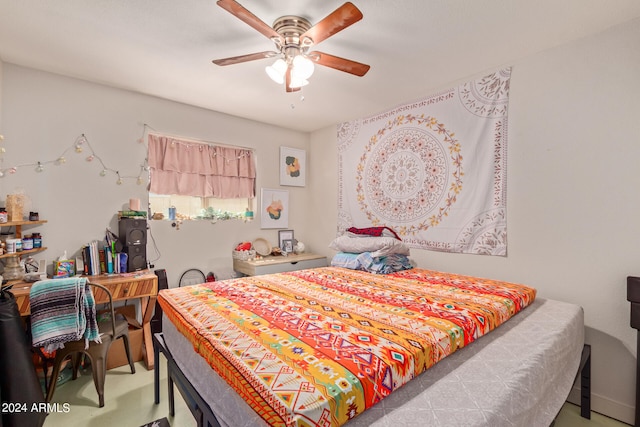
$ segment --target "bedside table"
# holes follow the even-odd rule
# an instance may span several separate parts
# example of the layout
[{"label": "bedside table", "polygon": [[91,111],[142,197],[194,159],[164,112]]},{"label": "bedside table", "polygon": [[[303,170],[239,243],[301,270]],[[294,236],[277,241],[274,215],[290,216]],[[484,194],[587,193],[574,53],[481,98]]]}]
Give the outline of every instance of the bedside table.
[{"label": "bedside table", "polygon": [[328,265],[326,257],[316,254],[305,253],[301,254],[293,254],[286,256],[269,256],[249,261],[233,259],[233,266],[234,270],[249,276],[268,274],[299,270],[318,267],[324,267]]}]

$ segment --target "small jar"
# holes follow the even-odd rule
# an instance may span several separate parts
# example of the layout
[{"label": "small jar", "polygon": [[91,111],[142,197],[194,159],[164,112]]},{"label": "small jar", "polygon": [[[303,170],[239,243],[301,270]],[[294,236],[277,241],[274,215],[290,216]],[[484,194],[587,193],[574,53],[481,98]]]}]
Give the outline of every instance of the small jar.
[{"label": "small jar", "polygon": [[40,234],[35,232],[32,234],[33,242],[33,247],[34,249],[43,247],[42,246],[42,238]]},{"label": "small jar", "polygon": [[6,242],[6,252],[9,253],[15,253],[16,251],[16,247],[15,245],[16,239],[7,239]]},{"label": "small jar", "polygon": [[32,221],[37,221],[39,220],[39,216],[38,212],[30,212],[29,215],[29,220]]},{"label": "small jar", "polygon": [[31,235],[27,235],[22,238],[22,249],[26,251],[27,250],[32,250],[34,247],[34,241]]},{"label": "small jar", "polygon": [[8,215],[6,210],[3,206],[1,209],[0,207],[0,223],[6,223],[8,220]]},{"label": "small jar", "polygon": [[23,249],[22,244],[22,240],[20,239],[15,239],[15,252],[22,252]]}]

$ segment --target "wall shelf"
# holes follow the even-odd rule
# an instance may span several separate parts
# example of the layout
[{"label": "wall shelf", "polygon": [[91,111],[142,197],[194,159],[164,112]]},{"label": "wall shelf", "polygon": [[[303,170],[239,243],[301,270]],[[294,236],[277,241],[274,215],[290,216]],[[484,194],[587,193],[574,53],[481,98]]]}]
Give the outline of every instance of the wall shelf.
[{"label": "wall shelf", "polygon": [[24,220],[20,221],[9,221],[4,223],[0,223],[0,227],[7,227],[27,225],[34,225],[47,223],[47,220],[39,220],[35,221]]},{"label": "wall shelf", "polygon": [[[15,227],[15,238],[22,239],[22,227],[25,226],[37,225],[47,223],[47,220],[37,220],[35,221],[23,220],[21,221],[9,221],[4,223],[0,223],[0,227]],[[14,257],[20,257],[25,256],[43,251],[47,249],[46,247],[41,247],[28,250],[24,250],[19,252],[7,253],[0,255],[0,259]]]},{"label": "wall shelf", "polygon": [[40,247],[42,248],[37,248],[29,250],[24,250],[19,252],[9,253],[5,253],[1,255],[0,254],[0,259],[18,256],[25,256],[43,251],[47,249],[46,247]]}]

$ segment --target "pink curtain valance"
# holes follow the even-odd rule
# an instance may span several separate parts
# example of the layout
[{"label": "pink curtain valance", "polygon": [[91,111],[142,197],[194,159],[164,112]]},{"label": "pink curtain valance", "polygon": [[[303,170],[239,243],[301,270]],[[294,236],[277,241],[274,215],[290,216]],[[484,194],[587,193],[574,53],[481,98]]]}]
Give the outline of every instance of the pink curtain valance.
[{"label": "pink curtain valance", "polygon": [[219,146],[202,143],[195,143],[174,138],[149,134],[148,162],[150,167],[150,192],[158,194],[171,194],[201,197],[232,198],[255,198],[255,180],[256,174],[253,150],[249,149]]}]

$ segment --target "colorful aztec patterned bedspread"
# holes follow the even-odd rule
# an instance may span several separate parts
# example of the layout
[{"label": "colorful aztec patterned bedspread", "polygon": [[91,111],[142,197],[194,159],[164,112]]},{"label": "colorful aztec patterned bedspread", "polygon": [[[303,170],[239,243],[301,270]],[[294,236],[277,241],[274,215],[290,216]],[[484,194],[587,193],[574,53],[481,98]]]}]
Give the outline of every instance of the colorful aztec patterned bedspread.
[{"label": "colorful aztec patterned bedspread", "polygon": [[492,330],[534,301],[537,290],[522,285],[420,269],[412,269],[388,275],[378,275],[336,267],[327,267],[283,273],[241,278],[161,291],[158,299],[164,312],[220,376],[226,380],[267,423],[278,426],[339,426],[361,413],[445,357]]}]

